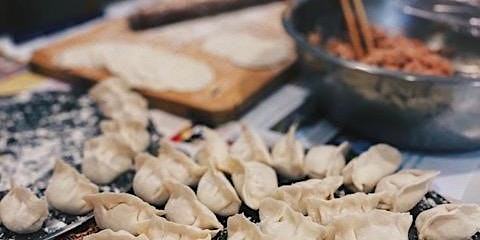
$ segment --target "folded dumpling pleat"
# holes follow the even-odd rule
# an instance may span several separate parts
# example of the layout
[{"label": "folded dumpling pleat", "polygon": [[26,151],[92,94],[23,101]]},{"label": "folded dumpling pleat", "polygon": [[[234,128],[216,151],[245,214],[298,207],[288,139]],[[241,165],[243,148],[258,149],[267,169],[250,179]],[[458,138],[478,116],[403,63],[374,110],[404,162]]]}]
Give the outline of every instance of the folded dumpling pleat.
[{"label": "folded dumpling pleat", "polygon": [[177,223],[169,221],[161,217],[158,217],[147,222],[141,224],[139,231],[147,236],[151,240],[211,240],[211,232],[207,230],[203,230],[196,227]]},{"label": "folded dumpling pleat", "polygon": [[145,150],[148,146],[150,142],[150,136],[144,125],[136,121],[123,121],[105,120],[100,123],[100,126],[103,134],[114,134],[119,136],[133,151],[137,152],[141,152]]},{"label": "folded dumpling pleat", "polygon": [[345,156],[348,152],[350,146],[348,142],[345,142],[338,146],[325,145],[321,146],[317,146],[310,149],[307,154],[305,158],[305,172],[309,177],[314,178],[322,179],[326,177],[333,176],[340,176],[344,167],[346,163]]},{"label": "folded dumpling pleat", "polygon": [[273,238],[261,232],[261,231],[257,225],[250,221],[242,214],[236,214],[236,215],[229,217],[227,221],[228,240],[273,240]]},{"label": "folded dumpling pleat", "polygon": [[295,138],[296,125],[294,125],[289,128],[288,133],[279,140],[274,146],[272,152],[272,162],[271,166],[281,175],[287,177],[291,179],[297,179],[301,178],[305,176],[304,167],[304,148],[301,142]]},{"label": "folded dumpling pleat", "polygon": [[116,232],[109,229],[105,229],[97,233],[89,235],[83,238],[83,240],[149,240],[144,234],[138,235],[140,236],[135,236],[131,234],[128,232],[121,230]]},{"label": "folded dumpling pleat", "polygon": [[200,201],[212,211],[217,214],[223,216],[229,216],[237,213],[241,205],[241,201],[238,196],[234,188],[230,183],[223,173],[211,167],[202,177],[199,182],[197,189],[197,196]]},{"label": "folded dumpling pleat", "polygon": [[169,174],[166,167],[162,163],[159,159],[149,154],[145,153],[139,153],[135,158],[135,165],[136,173],[133,180],[133,188],[135,195],[136,195],[145,201],[151,204],[158,205],[163,205],[168,200],[169,194],[164,184],[167,179],[169,179]]},{"label": "folded dumpling pleat", "polygon": [[228,171],[227,161],[229,157],[229,149],[227,144],[225,140],[214,131],[206,127],[203,130],[203,135],[205,139],[204,143],[200,150],[197,153],[195,157],[197,161],[202,165],[207,166],[212,165],[216,168],[222,171]]},{"label": "folded dumpling pleat", "polygon": [[[230,148],[230,156],[235,159],[246,162],[247,161],[255,161],[270,165],[272,162],[268,148],[266,144],[260,135],[247,126],[241,123],[241,135]],[[227,171],[229,170],[227,167]]]}]

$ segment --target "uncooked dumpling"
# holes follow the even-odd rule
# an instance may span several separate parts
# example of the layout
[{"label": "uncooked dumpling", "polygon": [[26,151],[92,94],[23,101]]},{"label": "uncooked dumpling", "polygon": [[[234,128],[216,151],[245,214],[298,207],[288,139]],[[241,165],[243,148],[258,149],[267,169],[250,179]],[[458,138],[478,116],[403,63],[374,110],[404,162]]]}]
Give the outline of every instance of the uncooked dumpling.
[{"label": "uncooked dumpling", "polygon": [[375,191],[377,193],[386,193],[386,195],[381,202],[381,208],[384,209],[396,212],[406,212],[413,208],[418,202],[420,202],[428,191],[433,180],[439,173],[438,171],[427,171],[412,169],[403,170],[382,179],[377,185]]},{"label": "uncooked dumpling", "polygon": [[118,137],[113,135],[102,135],[85,141],[83,152],[82,173],[93,182],[99,184],[107,184],[111,182],[120,175],[130,169],[133,164],[133,157],[135,156],[135,152],[122,140]]},{"label": "uncooked dumpling", "polygon": [[57,159],[56,162],[53,175],[50,180],[45,193],[46,198],[49,204],[59,211],[73,215],[81,215],[90,211],[94,208],[82,198],[87,195],[98,193],[98,186],[94,184],[82,174],[78,173],[78,171],[64,162],[60,159]]},{"label": "uncooked dumpling", "polygon": [[420,213],[416,220],[415,224],[416,226],[421,240],[457,240],[470,239],[476,232],[480,231],[480,206],[475,204],[443,204]]},{"label": "uncooked dumpling", "polygon": [[402,155],[397,149],[385,144],[378,144],[371,147],[367,151],[350,161],[343,170],[342,173],[344,177],[344,183],[348,186],[357,191],[370,192],[374,189],[375,185],[384,177],[391,174],[398,169],[402,161]]},{"label": "uncooked dumpling", "polygon": [[312,178],[317,178],[322,179],[326,177],[333,176],[340,176],[343,169],[346,163],[345,156],[348,152],[350,146],[348,142],[344,142],[339,146],[326,145],[314,147],[309,150],[305,158],[305,171],[308,176]]},{"label": "uncooked dumpling", "polygon": [[169,178],[169,174],[166,168],[159,159],[149,154],[145,153],[141,153],[135,157],[135,165],[136,173],[133,180],[133,189],[136,195],[141,198],[145,201],[152,204],[157,205],[164,205],[170,195],[164,185],[165,181]]},{"label": "uncooked dumpling", "polygon": [[278,188],[278,183],[276,174],[273,168],[260,162],[253,161],[245,162],[233,159],[230,162],[232,172],[231,175],[234,186],[243,202],[249,207],[256,210],[260,206],[260,201],[269,196]]},{"label": "uncooked dumpling", "polygon": [[241,205],[241,201],[238,196],[235,190],[223,173],[211,167],[203,176],[200,180],[197,189],[197,195],[199,200],[212,211],[217,214],[223,216],[229,216],[237,213]]},{"label": "uncooked dumpling", "polygon": [[97,233],[89,235],[83,238],[85,240],[149,240],[144,234],[138,235],[140,236],[135,236],[131,234],[128,232],[122,230],[115,232],[109,229],[105,229]]},{"label": "uncooked dumpling", "polygon": [[145,150],[148,146],[150,142],[150,136],[144,125],[136,121],[109,121],[105,120],[100,123],[100,127],[104,135],[105,134],[114,134],[119,136],[125,143],[129,145],[132,150],[136,152],[141,152]]},{"label": "uncooked dumpling", "polygon": [[13,179],[11,182],[12,186],[8,193],[3,198],[0,203],[0,219],[2,219],[2,224],[8,229],[13,232],[23,234],[35,232],[41,229],[42,225],[48,216],[48,205],[45,199],[40,199],[36,197],[36,195],[26,188],[16,185]]},{"label": "uncooked dumpling", "polygon": [[203,230],[196,227],[176,223],[168,221],[161,217],[157,217],[157,218],[141,224],[139,231],[147,235],[149,239],[154,240],[211,240],[211,232],[207,230]]},{"label": "uncooked dumpling", "polygon": [[206,127],[203,130],[203,135],[205,139],[204,143],[200,150],[196,153],[196,159],[201,165],[208,166],[211,164],[220,170],[224,171],[228,170],[226,161],[227,162],[229,155],[228,146],[224,139],[220,136],[214,131]]},{"label": "uncooked dumpling", "polygon": [[259,225],[262,232],[275,239],[291,239],[314,240],[322,240],[325,231],[324,227],[314,222],[307,217],[289,207],[289,205],[283,201],[275,200],[271,198],[267,198],[261,201],[259,209],[259,213],[261,221]]},{"label": "uncooked dumpling", "polygon": [[170,197],[165,206],[166,218],[171,221],[181,224],[190,225],[201,229],[218,230],[223,228],[222,224],[219,222],[214,213],[198,200],[193,190],[185,185],[174,181],[166,182],[166,186],[170,194]]},{"label": "uncooked dumpling", "polygon": [[158,210],[152,206],[133,195],[125,193],[101,193],[87,196],[86,195],[85,200],[94,206],[94,215],[97,225],[102,229],[110,229],[115,231],[124,230],[134,235],[139,235],[138,229],[141,223],[155,218],[164,214],[164,211]]},{"label": "uncooked dumpling", "polygon": [[236,214],[236,215],[229,217],[227,221],[228,240],[273,240],[273,238],[261,232],[258,226],[250,221],[242,214]]},{"label": "uncooked dumpling", "polygon": [[254,131],[247,126],[241,123],[241,135],[230,148],[230,155],[231,157],[241,161],[255,161],[263,163],[269,165],[272,163],[270,155],[267,146],[264,141],[259,134]]},{"label": "uncooked dumpling", "polygon": [[407,213],[395,213],[382,210],[374,210],[364,213],[353,213],[340,216],[333,221],[327,228],[325,240],[404,240],[408,240],[408,234],[412,221],[412,216]]},{"label": "uncooked dumpling", "polygon": [[307,212],[310,217],[316,222],[326,226],[336,218],[343,215],[353,213],[360,213],[370,211],[377,208],[379,204],[380,200],[383,196],[382,194],[367,194],[360,192],[361,193],[350,194],[340,198],[328,200],[321,199],[315,198],[310,198],[306,200],[307,204]]},{"label": "uncooked dumpling", "polygon": [[271,166],[275,168],[280,175],[293,179],[298,179],[304,177],[305,174],[304,169],[304,149],[302,143],[295,138],[296,125],[292,125],[289,129],[288,133],[284,136],[277,142],[273,148],[272,153],[272,162]]},{"label": "uncooked dumpling", "polygon": [[306,204],[308,199],[313,197],[317,199],[324,199],[324,200],[333,198],[334,193],[343,183],[343,178],[340,176],[333,177],[328,177],[322,180],[318,179],[312,179],[300,182],[295,183],[291,185],[286,185],[282,186],[275,190],[271,196],[272,198],[283,201],[289,204],[293,209],[306,215],[307,213],[307,208]]}]

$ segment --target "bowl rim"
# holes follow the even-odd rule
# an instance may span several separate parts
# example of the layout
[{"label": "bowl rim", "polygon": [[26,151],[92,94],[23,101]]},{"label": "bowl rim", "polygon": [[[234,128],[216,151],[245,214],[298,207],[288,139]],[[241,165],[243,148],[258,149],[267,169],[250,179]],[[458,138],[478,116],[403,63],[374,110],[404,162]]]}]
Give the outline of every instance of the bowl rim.
[{"label": "bowl rim", "polygon": [[467,85],[475,87],[480,87],[480,78],[475,78],[458,76],[454,77],[434,76],[415,74],[392,70],[387,69],[359,62],[336,57],[327,52],[321,48],[311,45],[307,40],[304,35],[295,28],[292,18],[293,13],[302,5],[311,0],[293,0],[288,3],[286,8],[282,14],[282,24],[289,35],[294,39],[298,46],[299,46],[316,57],[324,59],[349,69],[360,71],[375,75],[381,75],[410,82],[415,82],[438,83],[454,85]]}]

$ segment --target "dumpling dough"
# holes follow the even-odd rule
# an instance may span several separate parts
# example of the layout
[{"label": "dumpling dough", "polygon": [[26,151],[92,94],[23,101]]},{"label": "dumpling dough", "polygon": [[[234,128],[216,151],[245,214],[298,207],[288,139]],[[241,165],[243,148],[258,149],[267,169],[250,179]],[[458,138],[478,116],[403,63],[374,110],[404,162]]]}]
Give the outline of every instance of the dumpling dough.
[{"label": "dumpling dough", "polygon": [[386,195],[381,202],[381,208],[396,212],[406,212],[413,208],[418,202],[420,202],[428,191],[433,180],[440,173],[437,171],[427,171],[412,169],[403,170],[382,179],[377,185],[375,191],[377,193],[386,193]]},{"label": "dumpling dough", "polygon": [[82,198],[87,195],[98,193],[98,186],[94,184],[82,174],[78,173],[78,171],[60,159],[57,159],[56,162],[53,175],[45,192],[46,198],[49,204],[59,211],[73,215],[81,215],[90,211],[94,208]]},{"label": "dumpling dough", "polygon": [[289,206],[295,210],[304,214],[305,216],[307,213],[307,209],[306,202],[308,198],[324,199],[324,200],[333,198],[334,193],[343,183],[343,178],[339,176],[334,177],[328,177],[322,180],[318,179],[312,179],[300,182],[295,183],[291,185],[286,185],[282,186],[275,190],[271,196],[272,198],[283,201],[289,204]]},{"label": "dumpling dough", "polygon": [[86,195],[85,200],[94,206],[94,215],[97,225],[102,229],[109,229],[116,231],[124,230],[134,235],[139,235],[138,229],[141,223],[150,220],[159,216],[164,215],[164,211],[158,210],[134,195],[123,193],[101,193],[87,196]]},{"label": "dumpling dough", "polygon": [[305,171],[308,176],[312,178],[317,178],[322,179],[326,177],[333,176],[340,176],[343,168],[344,168],[346,163],[345,156],[348,152],[350,145],[347,141],[339,146],[335,146],[327,145],[314,147],[309,150],[305,158]]},{"label": "dumpling dough", "polygon": [[55,59],[56,63],[65,68],[91,68],[100,70],[105,69],[114,76],[124,79],[130,85],[135,87],[160,91],[166,91],[170,90],[180,92],[189,92],[198,91],[204,88],[214,80],[214,73],[212,69],[206,62],[194,59],[188,56],[148,46],[144,44],[113,42],[102,42],[98,43],[91,43],[69,48],[60,53]]},{"label": "dumpling dough", "polygon": [[304,169],[304,149],[302,143],[295,138],[296,125],[292,125],[289,129],[287,134],[280,139],[273,148],[272,153],[272,167],[274,167],[280,175],[293,179],[298,179],[304,177],[305,174]]},{"label": "dumpling dough", "polygon": [[275,239],[286,239],[319,240],[323,239],[323,235],[325,230],[324,227],[312,221],[307,217],[289,207],[287,203],[270,198],[266,198],[260,203],[259,212],[261,221],[260,224],[260,229],[266,234]]},{"label": "dumpling dough", "polygon": [[174,181],[166,182],[166,187],[170,193],[170,197],[165,206],[166,218],[171,221],[181,224],[190,225],[202,229],[217,230],[221,230],[223,227],[216,217],[214,213],[210,210],[198,200],[193,190],[187,186]]},{"label": "dumpling dough", "polygon": [[407,213],[395,213],[382,210],[373,210],[365,213],[353,213],[338,217],[328,226],[325,240],[404,240],[408,240],[408,234],[412,221],[412,216]]},{"label": "dumpling dough", "polygon": [[214,131],[206,127],[203,130],[203,135],[205,139],[204,144],[201,148],[196,155],[196,160],[202,165],[207,166],[212,165],[218,169],[224,171],[228,171],[227,161],[229,157],[229,152],[228,146],[225,140]]},{"label": "dumpling dough", "polygon": [[83,152],[82,172],[86,177],[95,183],[100,184],[107,184],[111,182],[120,175],[130,169],[133,164],[133,157],[135,156],[135,152],[123,141],[118,136],[112,135],[102,135],[85,141]]},{"label": "dumpling dough", "polygon": [[415,224],[416,226],[421,240],[451,240],[470,239],[476,232],[480,231],[480,206],[475,204],[443,204],[420,213],[416,220]]},{"label": "dumpling dough", "polygon": [[3,198],[0,203],[0,218],[4,226],[11,231],[16,233],[23,234],[35,232],[41,229],[42,225],[48,216],[48,205],[45,199],[40,199],[36,197],[36,195],[26,188],[16,185],[13,179],[11,182],[12,186],[8,193]]},{"label": "dumpling dough", "polygon": [[369,148],[367,151],[350,161],[342,171],[342,175],[344,176],[344,183],[355,191],[370,192],[374,189],[375,185],[384,177],[392,173],[399,168],[402,161],[402,155],[397,149],[385,144],[378,144]]},{"label": "dumpling dough", "polygon": [[141,224],[139,231],[147,235],[149,239],[154,240],[211,240],[211,232],[207,230],[203,230],[196,227],[176,223],[168,221],[161,217],[157,217],[157,218]]},{"label": "dumpling dough", "polygon": [[111,134],[118,135],[120,139],[121,139],[127,144],[128,144],[131,149],[136,152],[141,152],[145,150],[148,146],[150,142],[150,136],[144,125],[142,123],[135,121],[109,121],[105,120],[100,123],[100,127],[103,134]]},{"label": "dumpling dough", "polygon": [[144,234],[138,235],[140,236],[135,236],[131,234],[128,232],[122,230],[115,232],[109,229],[105,229],[97,233],[89,235],[83,238],[85,240],[149,240]]},{"label": "dumpling dough", "polygon": [[274,240],[271,237],[261,232],[258,226],[250,221],[242,214],[236,214],[236,215],[229,217],[227,221],[228,240]]},{"label": "dumpling dough", "polygon": [[381,194],[367,194],[360,192],[361,193],[350,194],[340,198],[328,200],[325,200],[317,198],[311,198],[307,199],[307,212],[310,217],[316,222],[326,226],[336,218],[343,215],[353,213],[358,213],[367,212],[377,208],[381,199],[384,196]]},{"label": "dumpling dough", "polygon": [[261,200],[272,194],[278,187],[277,177],[274,169],[262,163],[253,161],[244,162],[233,159],[229,162],[232,166],[232,180],[235,188],[240,197],[247,206],[254,210],[258,209]]},{"label": "dumpling dough", "polygon": [[249,161],[255,161],[270,165],[272,162],[267,146],[264,141],[259,134],[254,131],[247,126],[241,123],[241,134],[235,143],[231,146],[230,151],[230,155],[231,157],[244,162]]},{"label": "dumpling dough", "polygon": [[169,194],[167,190],[164,185],[165,180],[169,178],[169,174],[164,165],[159,159],[146,153],[142,153],[137,155],[135,159],[135,165],[136,173],[133,180],[133,188],[135,195],[141,198],[145,201],[152,204],[157,205],[163,205],[168,200]]},{"label": "dumpling dough", "polygon": [[223,173],[211,167],[203,176],[200,180],[197,189],[197,196],[200,201],[212,211],[217,214],[223,216],[229,216],[237,213],[241,205],[241,201],[238,196],[234,188],[230,183]]},{"label": "dumpling dough", "polygon": [[274,67],[284,63],[293,58],[293,53],[291,43],[284,40],[262,38],[246,33],[227,33],[219,35],[214,35],[205,40],[202,46],[203,50],[210,54],[226,58],[239,67],[252,68],[256,69]]}]

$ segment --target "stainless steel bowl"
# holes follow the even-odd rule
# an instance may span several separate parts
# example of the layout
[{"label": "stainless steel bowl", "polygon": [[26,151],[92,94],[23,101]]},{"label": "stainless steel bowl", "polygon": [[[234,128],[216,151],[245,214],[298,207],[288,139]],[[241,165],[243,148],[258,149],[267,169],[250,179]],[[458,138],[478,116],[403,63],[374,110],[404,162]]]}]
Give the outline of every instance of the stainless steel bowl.
[{"label": "stainless steel bowl", "polygon": [[289,34],[295,39],[300,59],[315,84],[312,92],[316,95],[319,110],[325,112],[328,119],[354,133],[377,141],[386,142],[405,149],[437,151],[460,151],[480,148],[480,80],[471,77],[479,74],[480,39],[455,31],[451,28],[440,23],[405,14],[402,7],[403,2],[388,0],[363,0],[371,23],[378,25],[392,34],[400,34],[421,39],[430,46],[437,47],[448,46],[454,53],[453,59],[458,73],[453,77],[438,77],[408,74],[403,72],[392,71],[334,57],[319,47],[309,45],[305,35],[314,29],[320,32],[323,41],[333,36],[340,36],[346,32],[338,0],[302,0],[292,2],[284,15],[284,25]]}]

